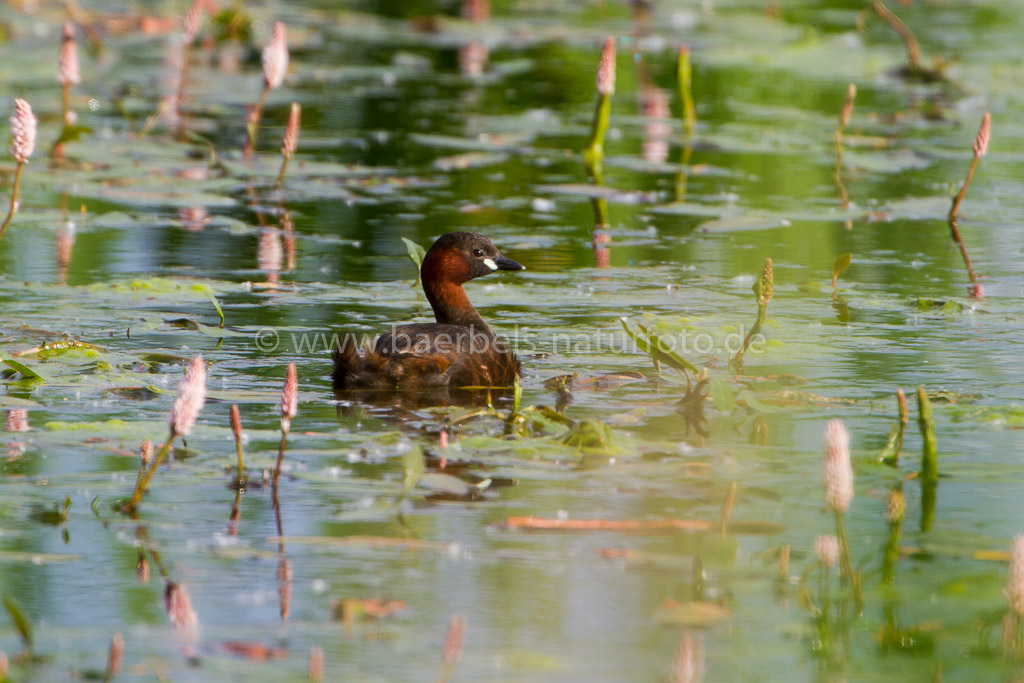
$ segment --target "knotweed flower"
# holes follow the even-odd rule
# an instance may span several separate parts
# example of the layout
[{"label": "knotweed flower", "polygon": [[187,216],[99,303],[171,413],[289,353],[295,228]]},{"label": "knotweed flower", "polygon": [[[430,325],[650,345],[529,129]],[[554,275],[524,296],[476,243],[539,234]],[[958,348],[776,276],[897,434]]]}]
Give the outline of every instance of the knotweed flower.
[{"label": "knotweed flower", "polygon": [[288,68],[289,56],[287,45],[286,27],[283,22],[277,21],[274,25],[272,36],[262,51],[262,64],[265,86],[269,89],[275,89],[282,85]]},{"label": "knotweed flower", "polygon": [[597,89],[600,94],[608,96],[613,95],[615,91],[616,69],[615,59],[616,55],[616,39],[612,36],[608,36],[605,41],[597,74]]},{"label": "knotweed flower", "polygon": [[11,149],[12,154],[19,164],[26,164],[34,151],[37,132],[38,121],[34,114],[30,105],[25,99],[17,98],[15,102],[15,112],[9,119],[12,129],[13,142]]},{"label": "knotweed flower", "polygon": [[983,119],[975,139],[972,147],[975,157],[981,157],[986,154],[990,136],[991,117],[989,112],[985,112]]},{"label": "knotweed flower", "polygon": [[147,439],[148,440],[143,440],[140,446],[140,458],[142,467],[145,468],[151,461],[153,454],[153,445],[151,441]]},{"label": "knotweed flower", "polygon": [[826,501],[834,511],[841,513],[847,510],[853,498],[853,472],[850,459],[849,446],[849,435],[841,420],[831,420],[827,426],[824,439],[824,475],[826,491],[825,495]]},{"label": "knotweed flower", "polygon": [[899,490],[893,490],[888,493],[886,500],[887,508],[887,518],[890,523],[898,523],[904,519],[906,508],[906,501],[903,492]]},{"label": "knotweed flower", "polygon": [[79,84],[81,80],[80,69],[77,46],[75,39],[73,23],[69,21],[64,24],[62,34],[62,40],[59,53],[58,68],[58,81],[62,86],[67,87]]},{"label": "knotweed flower", "polygon": [[702,635],[698,632],[685,630],[682,635],[672,663],[672,683],[698,683],[704,679],[704,645]]},{"label": "knotweed flower", "polygon": [[1011,610],[1020,618],[1024,618],[1024,533],[1014,537],[1011,550],[1008,582],[1004,592]]},{"label": "knotweed flower", "polygon": [[292,362],[288,367],[284,388],[282,392],[280,406],[282,431],[287,434],[290,430],[290,420],[296,416],[298,408],[298,391],[297,372],[296,365]]},{"label": "knotweed flower", "polygon": [[323,679],[324,663],[324,652],[322,647],[317,646],[313,646],[310,651],[309,663],[308,670],[309,678],[312,683],[321,683]]},{"label": "knotweed flower", "polygon": [[187,590],[183,584],[168,582],[164,594],[165,609],[173,628],[180,631],[194,631],[198,625],[198,616],[191,603]]},{"label": "knotweed flower", "polygon": [[814,550],[817,557],[821,563],[828,567],[835,566],[839,560],[840,548],[839,539],[833,535],[823,535],[817,537],[814,542]]},{"label": "knotweed flower", "polygon": [[108,680],[113,678],[120,670],[122,665],[124,652],[124,640],[122,634],[116,633],[112,636],[109,649],[106,675]]},{"label": "knotweed flower", "polygon": [[442,660],[445,665],[449,666],[453,666],[460,660],[465,638],[466,624],[464,617],[457,615],[452,617],[448,626],[445,637],[442,652]]},{"label": "knotweed flower", "polygon": [[853,112],[855,99],[857,91],[856,85],[853,83],[849,83],[845,99],[841,110],[840,119],[840,129],[844,129],[848,124]]},{"label": "knotweed flower", "polygon": [[205,363],[201,355],[195,357],[186,370],[184,379],[179,384],[176,398],[170,415],[169,424],[172,436],[186,436],[190,434],[200,411],[204,404],[206,395],[206,370]]},{"label": "knotweed flower", "polygon": [[290,159],[296,152],[300,129],[301,106],[297,103],[292,103],[288,120],[282,144],[282,155]]},{"label": "knotweed flower", "polygon": [[203,0],[193,0],[183,19],[183,27],[187,43],[193,43],[198,34],[202,17],[202,13],[205,3]]}]

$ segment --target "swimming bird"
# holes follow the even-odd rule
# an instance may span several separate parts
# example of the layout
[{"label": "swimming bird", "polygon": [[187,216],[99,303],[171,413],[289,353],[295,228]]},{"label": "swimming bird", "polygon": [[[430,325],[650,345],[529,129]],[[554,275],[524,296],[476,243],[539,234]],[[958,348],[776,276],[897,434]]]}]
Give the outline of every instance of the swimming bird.
[{"label": "swimming bird", "polygon": [[423,290],[432,308],[436,322],[399,325],[377,339],[374,345],[361,349],[347,337],[333,352],[334,367],[332,375],[334,391],[354,389],[407,389],[511,386],[519,376],[521,364],[504,339],[494,333],[471,303],[462,285],[470,280],[499,271],[518,271],[526,269],[521,264],[503,256],[490,240],[480,234],[469,232],[452,232],[438,238],[424,256],[420,271]]}]

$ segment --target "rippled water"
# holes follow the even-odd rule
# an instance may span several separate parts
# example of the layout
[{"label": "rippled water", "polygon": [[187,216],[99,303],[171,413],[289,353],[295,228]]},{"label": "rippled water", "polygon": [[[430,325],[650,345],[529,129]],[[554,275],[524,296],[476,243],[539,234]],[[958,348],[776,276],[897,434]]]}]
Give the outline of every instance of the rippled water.
[{"label": "rippled water", "polygon": [[[83,77],[71,100],[89,134],[65,147],[70,163],[53,169],[44,158],[60,127],[60,90],[53,77],[62,13],[3,8],[9,38],[0,45],[1,107],[26,96],[41,118],[40,145],[23,178],[23,207],[0,244],[1,349],[6,356],[65,337],[98,346],[53,357],[22,356],[45,380],[7,373],[0,408],[26,410],[29,429],[0,435],[0,593],[13,598],[34,626],[36,661],[25,657],[14,625],[0,628],[13,680],[59,680],[74,672],[102,672],[111,633],[125,634],[124,679],[214,680],[303,678],[311,646],[323,647],[326,679],[409,680],[435,676],[449,619],[464,616],[467,636],[454,680],[679,680],[698,668],[708,680],[851,679],[974,680],[1012,675],[1017,665],[1000,643],[1008,544],[1020,526],[1020,326],[1023,128],[1018,3],[892,5],[919,37],[924,55],[951,58],[947,82],[918,83],[897,75],[905,54],[893,31],[856,2],[656,3],[652,5],[497,3],[484,23],[465,22],[451,3],[254,5],[251,46],[216,44],[208,21],[190,55],[188,143],[180,143],[162,119],[143,140],[131,136],[177,86],[183,3],[87,7],[105,47],[98,55],[83,49]],[[508,435],[501,419],[434,402],[334,400],[324,342],[333,331],[373,335],[394,323],[431,319],[402,236],[423,245],[450,229],[481,231],[528,270],[474,281],[466,289],[486,319],[516,342],[524,365],[522,406],[559,406],[570,420],[611,426],[610,440],[581,449],[562,441],[570,429],[536,409],[532,435]],[[858,617],[835,581],[832,641],[825,642],[800,596],[819,598],[812,539],[835,530],[821,493],[821,439],[826,421],[837,416],[851,431],[856,487],[846,524],[866,603]],[[132,488],[142,439],[160,442],[184,362],[200,351],[209,362],[209,399],[193,435],[158,474],[135,520],[112,509]],[[272,469],[278,450],[278,394],[288,362],[299,367],[300,398],[280,491],[281,542],[268,488],[248,488],[232,526],[230,404],[240,405],[252,470]],[[588,136],[600,46],[607,34],[618,36],[618,75],[605,161],[608,227],[595,250],[595,204],[579,154]],[[687,381],[624,344],[622,316],[690,341],[684,355],[716,379],[700,420],[680,407]],[[287,21],[293,63],[285,87],[270,93],[255,162],[240,160],[246,109],[260,94],[259,49],[275,19]],[[975,301],[944,217],[970,162],[973,136],[985,110],[993,113],[992,141],[963,205],[960,227],[986,296]],[[916,386],[933,396],[941,475],[932,527],[922,521]],[[707,522],[712,530],[525,531],[503,523],[522,516],[576,520]],[[766,257],[775,265],[763,346],[732,373],[723,345],[748,331],[757,311],[751,288]],[[887,493],[902,481],[908,505],[895,584],[882,582]],[[684,146],[674,64],[681,42],[691,45],[698,124],[688,150]],[[292,100],[303,105],[303,133],[283,191],[274,191],[280,135]],[[171,627],[163,603],[166,583],[186,586],[199,620],[198,635]],[[841,165],[848,208],[836,184],[833,130],[849,81],[859,88]],[[910,423],[898,468],[877,463],[897,416],[895,390],[910,395]],[[406,604],[396,614],[342,623],[340,601],[386,597]],[[405,467],[417,448],[426,449],[428,475],[396,511]],[[112,20],[141,14],[166,18],[149,37]],[[438,431],[451,424],[446,474],[440,477]],[[560,396],[549,379],[578,372],[572,397]],[[853,260],[831,291],[832,263],[846,252]],[[736,484],[729,526],[721,533],[721,509]],[[791,547],[787,579],[780,582],[777,557]],[[136,576],[140,550],[150,569],[148,582]],[[69,496],[66,523],[52,510]],[[225,312],[222,331],[211,293]]]}]

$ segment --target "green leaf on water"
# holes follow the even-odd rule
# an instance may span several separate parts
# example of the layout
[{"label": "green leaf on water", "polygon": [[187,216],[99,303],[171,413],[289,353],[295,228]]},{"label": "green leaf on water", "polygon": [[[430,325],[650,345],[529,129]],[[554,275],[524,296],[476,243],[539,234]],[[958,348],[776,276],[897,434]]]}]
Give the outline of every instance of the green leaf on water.
[{"label": "green leaf on water", "polygon": [[210,292],[209,295],[210,299],[214,306],[217,312],[219,319],[219,328],[224,328],[225,322],[225,317],[222,310],[221,306],[212,292]]},{"label": "green leaf on water", "polygon": [[735,408],[735,396],[731,386],[724,381],[718,378],[709,378],[710,392],[716,408],[718,410],[724,414],[731,414]]},{"label": "green leaf on water", "polygon": [[416,486],[425,471],[425,463],[423,453],[421,448],[415,447],[406,452],[403,458],[403,464],[404,478],[402,491],[396,501],[397,504],[404,500]]},{"label": "green leaf on water", "polygon": [[65,125],[60,136],[55,143],[55,146],[63,143],[76,141],[80,139],[83,134],[90,134],[94,131],[90,127],[81,125]]},{"label": "green leaf on water", "polygon": [[0,350],[0,362],[6,365],[20,374],[26,379],[45,381],[48,379],[43,374],[19,361],[11,358]]},{"label": "green leaf on water", "polygon": [[637,324],[643,335],[634,332],[631,328],[627,317],[621,317],[620,322],[624,330],[637,345],[639,349],[650,355],[655,362],[663,362],[683,372],[688,371],[698,375],[699,371],[697,367],[671,350],[670,345],[666,344],[659,338],[650,332],[643,325]]},{"label": "green leaf on water", "polygon": [[420,269],[422,265],[423,258],[425,257],[426,252],[424,248],[418,244],[407,238],[403,237],[401,238],[406,245],[409,257],[417,267],[417,277],[412,287],[418,286],[420,279]]},{"label": "green leaf on water", "polygon": [[850,266],[852,258],[851,253],[844,253],[837,258],[833,265],[832,286],[835,290],[838,277],[843,272]]},{"label": "green leaf on water", "polygon": [[26,649],[31,650],[33,646],[33,633],[32,628],[21,607],[11,596],[5,595],[3,599],[3,604],[10,617],[12,624],[18,632]]}]

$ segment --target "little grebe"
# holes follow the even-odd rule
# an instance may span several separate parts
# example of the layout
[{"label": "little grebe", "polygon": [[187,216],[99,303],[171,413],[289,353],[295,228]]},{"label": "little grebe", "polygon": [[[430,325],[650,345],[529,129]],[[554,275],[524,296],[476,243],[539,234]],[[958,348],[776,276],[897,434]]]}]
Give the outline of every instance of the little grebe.
[{"label": "little grebe", "polygon": [[500,270],[516,271],[526,269],[521,264],[504,257],[486,237],[472,232],[454,232],[443,235],[436,240],[424,257],[420,271],[423,289],[435,315],[436,323],[421,323],[401,325],[378,338],[372,348],[359,349],[347,338],[333,353],[334,369],[332,374],[334,390],[487,386],[510,386],[519,375],[520,363],[505,341],[494,333],[471,304],[462,287],[463,282]]}]

